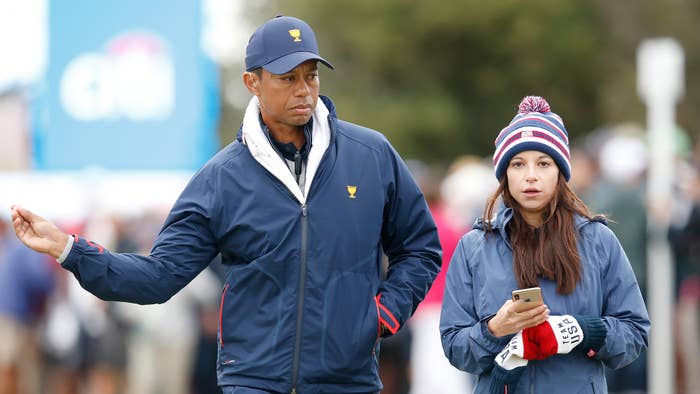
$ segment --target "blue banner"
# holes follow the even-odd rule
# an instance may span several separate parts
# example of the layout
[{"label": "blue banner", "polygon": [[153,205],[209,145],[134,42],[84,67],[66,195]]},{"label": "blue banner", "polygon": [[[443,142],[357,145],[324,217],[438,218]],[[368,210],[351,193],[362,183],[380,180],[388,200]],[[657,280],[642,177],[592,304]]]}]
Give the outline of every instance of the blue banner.
[{"label": "blue banner", "polygon": [[101,1],[70,0],[49,3],[49,48],[48,67],[33,109],[34,148],[35,166],[39,169],[73,170],[89,167],[124,170],[193,170],[198,168],[218,150],[217,126],[219,105],[218,76],[215,64],[205,56],[200,46],[201,26],[201,5],[199,0],[105,0]]}]

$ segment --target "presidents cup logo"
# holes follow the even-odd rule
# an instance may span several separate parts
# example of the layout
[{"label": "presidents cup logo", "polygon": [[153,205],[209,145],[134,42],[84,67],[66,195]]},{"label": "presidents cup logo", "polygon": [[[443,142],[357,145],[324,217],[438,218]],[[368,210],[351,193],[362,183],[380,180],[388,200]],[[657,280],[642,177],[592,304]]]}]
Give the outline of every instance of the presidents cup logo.
[{"label": "presidents cup logo", "polygon": [[301,35],[301,33],[299,29],[293,29],[288,31],[290,36],[293,38],[294,38],[294,42],[300,42],[302,41],[300,37]]},{"label": "presidents cup logo", "polygon": [[349,195],[348,197],[352,199],[355,199],[356,197],[357,186],[352,185],[348,185],[347,188]]}]

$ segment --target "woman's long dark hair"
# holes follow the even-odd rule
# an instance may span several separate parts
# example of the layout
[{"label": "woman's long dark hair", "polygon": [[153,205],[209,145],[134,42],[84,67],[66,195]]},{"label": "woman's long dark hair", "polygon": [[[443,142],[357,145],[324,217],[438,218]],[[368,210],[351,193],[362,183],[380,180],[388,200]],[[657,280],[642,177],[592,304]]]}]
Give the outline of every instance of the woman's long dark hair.
[{"label": "woman's long dark hair", "polygon": [[[484,219],[492,218],[499,198],[501,196],[506,207],[513,208],[513,218],[507,225],[514,258],[514,272],[520,288],[538,286],[538,276],[556,281],[558,294],[571,294],[582,277],[582,267],[577,247],[577,232],[574,213],[590,219],[600,218],[600,215],[593,216],[585,204],[569,187],[560,172],[557,182],[556,191],[547,208],[543,213],[543,224],[537,228],[530,227],[520,213],[520,206],[509,191],[506,176],[502,177],[498,188],[487,201],[484,212]],[[486,221],[486,231],[493,231],[490,221]]]}]

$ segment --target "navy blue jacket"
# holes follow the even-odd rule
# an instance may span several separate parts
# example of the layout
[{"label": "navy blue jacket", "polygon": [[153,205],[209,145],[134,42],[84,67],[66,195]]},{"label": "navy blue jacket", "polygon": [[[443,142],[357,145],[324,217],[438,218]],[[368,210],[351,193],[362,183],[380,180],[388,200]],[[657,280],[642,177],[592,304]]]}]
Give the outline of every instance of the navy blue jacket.
[{"label": "navy blue jacket", "polygon": [[[440,267],[441,252],[436,229],[424,198],[398,154],[380,133],[337,119],[331,100],[321,97],[329,113],[330,140],[304,202],[300,202],[280,180],[260,165],[241,136],[217,154],[193,177],[173,207],[148,257],[131,254],[114,254],[78,236],[63,266],[73,272],[83,287],[103,299],[149,304],[165,302],[204,269],[218,252],[229,267],[220,307],[218,374],[219,386],[239,385],[281,392],[314,393],[357,393],[379,391],[382,387],[378,375],[379,326],[382,321],[392,333],[404,324],[428,290]],[[385,279],[382,274],[383,252],[390,264]]]}]

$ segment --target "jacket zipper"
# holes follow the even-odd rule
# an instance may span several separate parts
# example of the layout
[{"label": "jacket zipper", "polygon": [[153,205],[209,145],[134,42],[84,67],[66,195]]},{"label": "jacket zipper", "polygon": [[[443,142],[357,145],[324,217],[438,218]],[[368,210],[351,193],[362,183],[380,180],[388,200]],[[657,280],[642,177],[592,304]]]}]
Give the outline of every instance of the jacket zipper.
[{"label": "jacket zipper", "polygon": [[296,386],[298,377],[301,339],[301,332],[303,317],[303,305],[305,288],[307,257],[307,206],[304,202],[301,207],[301,252],[300,250],[301,257],[299,285],[297,304],[297,318],[296,325],[295,344],[293,360],[292,377],[292,385],[291,394],[297,394]]},{"label": "jacket zipper", "polygon": [[221,348],[223,348],[224,344],[223,337],[223,329],[222,331],[223,325],[222,323],[223,319],[223,313],[224,301],[227,290],[229,286],[228,282],[224,288],[222,293],[221,300],[219,308],[219,343]]}]

